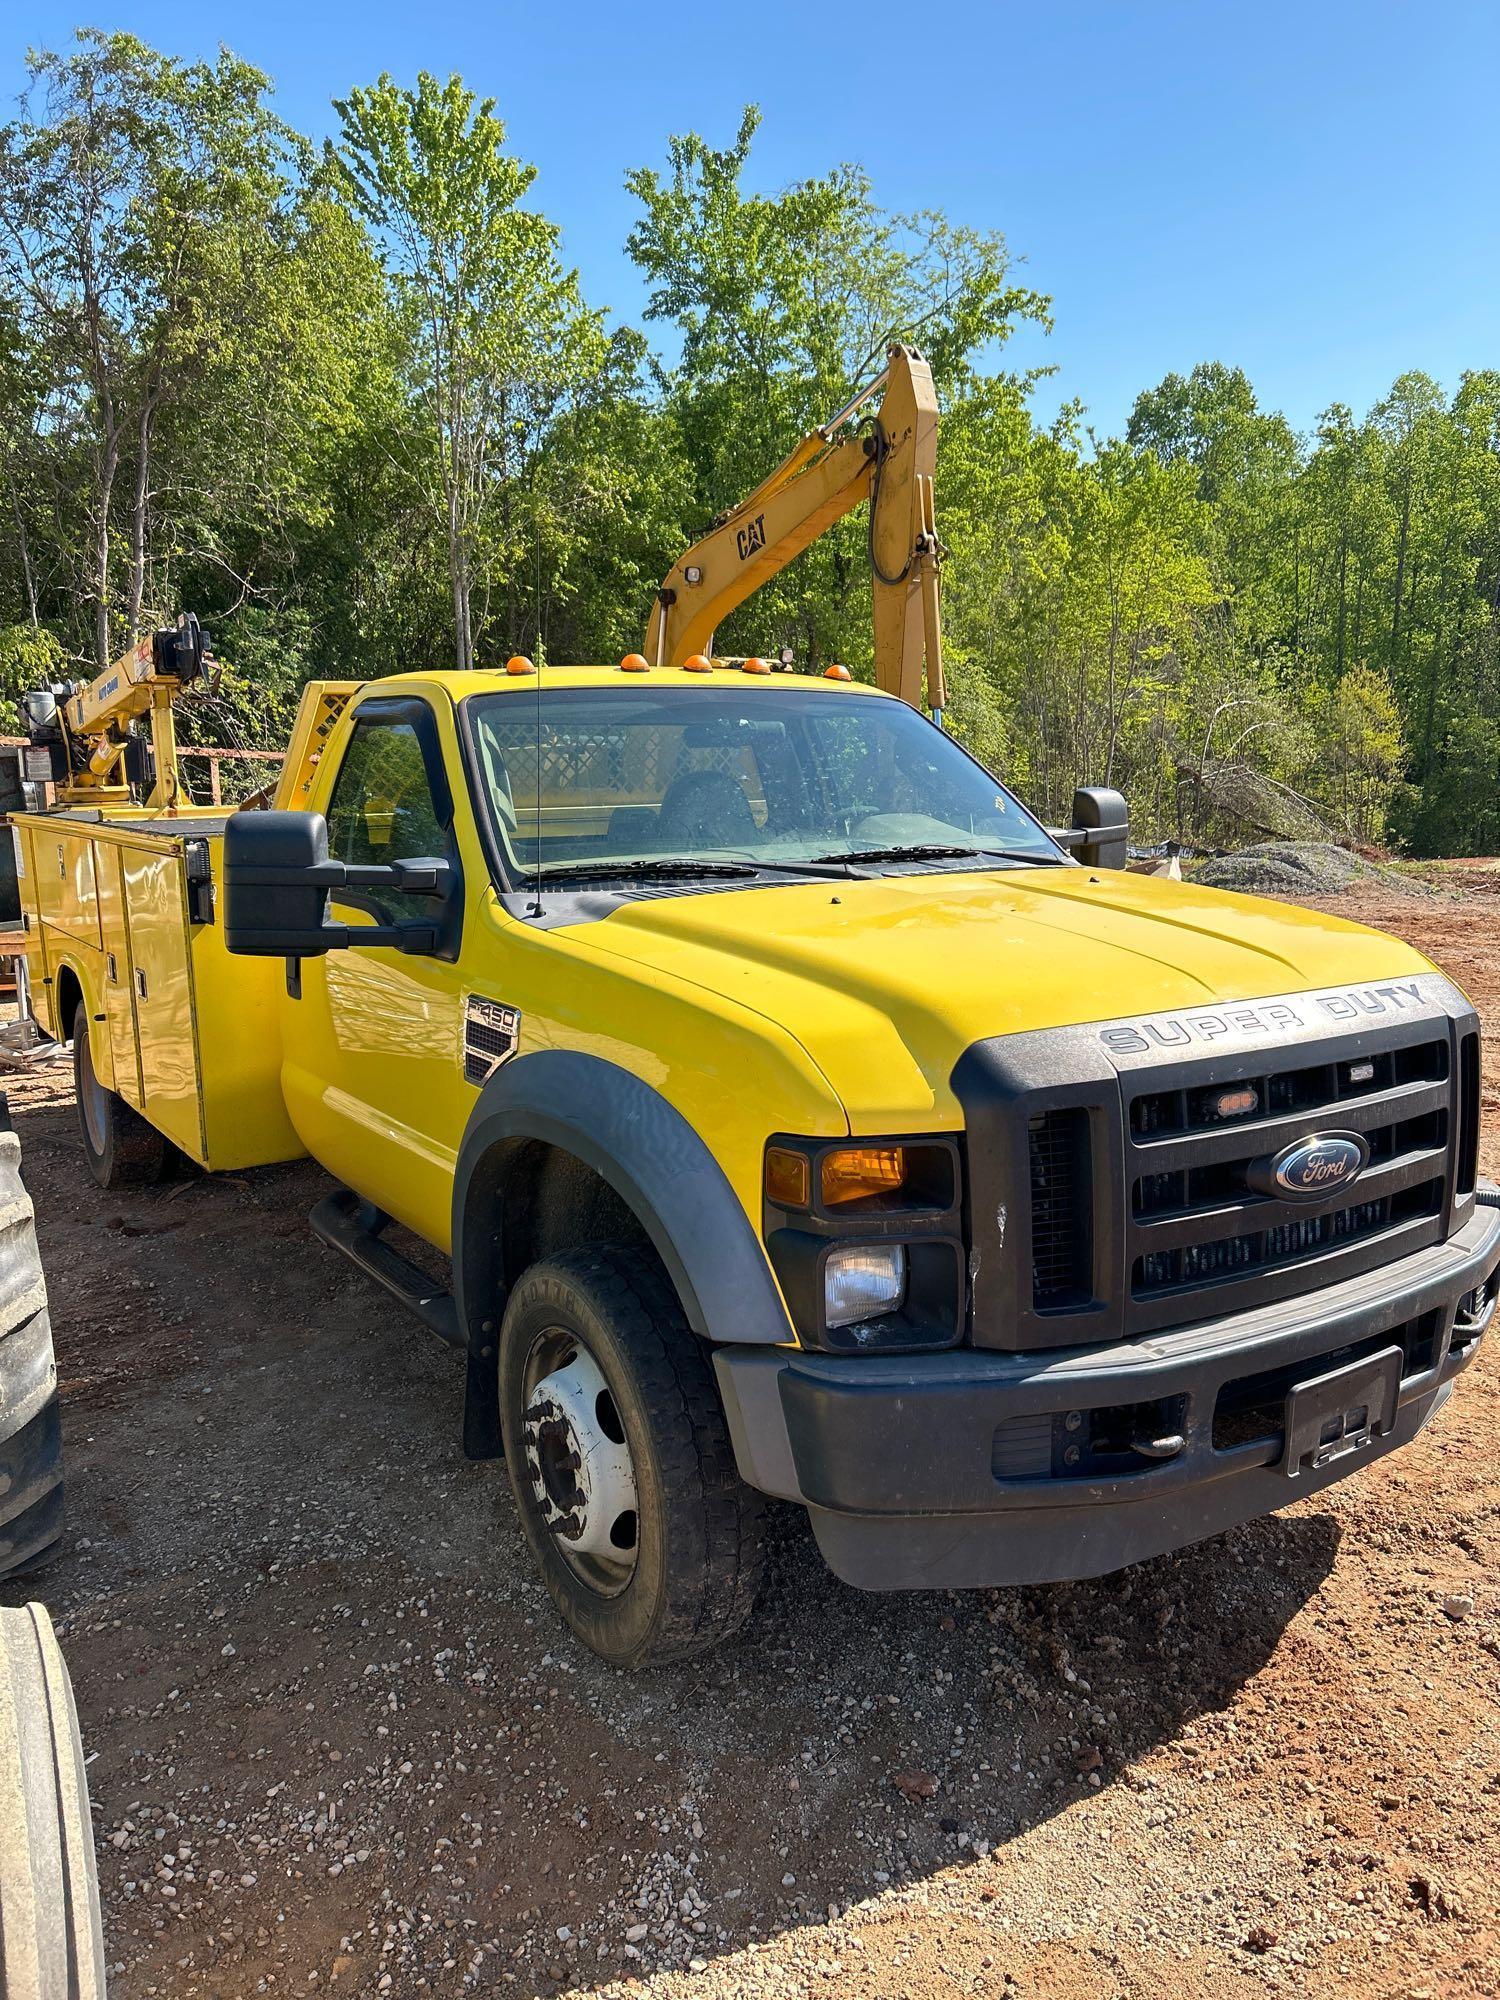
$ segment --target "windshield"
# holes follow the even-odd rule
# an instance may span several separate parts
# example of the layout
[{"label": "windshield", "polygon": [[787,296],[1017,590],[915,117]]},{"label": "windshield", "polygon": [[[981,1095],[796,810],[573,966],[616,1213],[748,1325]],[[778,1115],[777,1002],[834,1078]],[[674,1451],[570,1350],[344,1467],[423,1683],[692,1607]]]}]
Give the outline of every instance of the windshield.
[{"label": "windshield", "polygon": [[689,862],[729,873],[861,866],[989,866],[998,860],[1058,863],[1060,850],[1016,800],[950,739],[902,702],[787,688],[734,689],[720,684],[697,689],[543,689],[538,703],[509,693],[471,697],[466,705],[480,772],[513,876],[554,878],[674,872],[690,876]]}]

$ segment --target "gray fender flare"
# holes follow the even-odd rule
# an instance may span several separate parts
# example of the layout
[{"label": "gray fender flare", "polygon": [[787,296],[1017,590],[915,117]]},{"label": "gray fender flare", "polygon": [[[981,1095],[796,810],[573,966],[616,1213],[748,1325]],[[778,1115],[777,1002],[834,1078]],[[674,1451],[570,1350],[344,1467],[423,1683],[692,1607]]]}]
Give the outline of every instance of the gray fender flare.
[{"label": "gray fender flare", "polygon": [[508,1061],[483,1087],[468,1120],[454,1175],[452,1230],[455,1295],[470,1354],[464,1447],[472,1458],[499,1455],[495,1347],[505,1300],[505,1181],[518,1153],[529,1142],[544,1142],[572,1154],[598,1173],[634,1213],[660,1256],[695,1332],[716,1342],[761,1345],[791,1343],[795,1337],[764,1251],[720,1165],[698,1133],[659,1093],[615,1063],[574,1051],[540,1051]]}]

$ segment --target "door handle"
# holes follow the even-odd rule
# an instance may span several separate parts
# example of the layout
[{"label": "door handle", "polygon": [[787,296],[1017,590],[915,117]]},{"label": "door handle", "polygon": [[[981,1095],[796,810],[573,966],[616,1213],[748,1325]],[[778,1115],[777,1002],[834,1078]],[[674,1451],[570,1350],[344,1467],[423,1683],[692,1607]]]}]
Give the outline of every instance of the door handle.
[{"label": "door handle", "polygon": [[147,982],[144,970],[137,968],[135,972],[135,982],[138,995],[142,999],[147,998]]}]

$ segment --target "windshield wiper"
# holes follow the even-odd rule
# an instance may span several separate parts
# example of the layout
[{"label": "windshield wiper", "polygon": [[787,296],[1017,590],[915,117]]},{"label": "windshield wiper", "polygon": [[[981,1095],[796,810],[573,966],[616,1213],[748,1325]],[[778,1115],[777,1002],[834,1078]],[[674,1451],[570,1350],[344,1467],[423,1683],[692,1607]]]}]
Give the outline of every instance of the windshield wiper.
[{"label": "windshield wiper", "polygon": [[987,848],[957,844],[917,843],[853,851],[840,855],[829,854],[816,857],[819,862],[830,863],[840,860],[855,864],[874,864],[886,861],[904,861],[950,859],[997,859],[1034,865],[1057,865],[1061,857],[1024,850]]},{"label": "windshield wiper", "polygon": [[594,880],[627,877],[665,879],[716,878],[742,878],[752,876],[759,870],[750,862],[659,857],[655,858],[636,858],[613,862],[605,860],[583,860],[550,864],[539,872],[543,880],[564,878]]},{"label": "windshield wiper", "polygon": [[852,873],[842,856],[803,861],[783,859],[743,860],[722,858],[697,860],[686,857],[638,857],[612,862],[603,859],[553,863],[542,870],[543,880],[569,876],[575,879],[597,879],[629,876],[671,879],[708,876],[742,879],[761,873],[784,874],[816,879],[851,879]]}]

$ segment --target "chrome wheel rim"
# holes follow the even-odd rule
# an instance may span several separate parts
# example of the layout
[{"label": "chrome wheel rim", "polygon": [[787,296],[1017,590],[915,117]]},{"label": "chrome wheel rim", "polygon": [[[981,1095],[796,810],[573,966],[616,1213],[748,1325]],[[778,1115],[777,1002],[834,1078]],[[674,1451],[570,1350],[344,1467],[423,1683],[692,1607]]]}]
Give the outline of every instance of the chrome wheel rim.
[{"label": "chrome wheel rim", "polygon": [[566,1329],[550,1328],[533,1341],[523,1376],[524,1404],[522,1426],[523,1467],[542,1525],[565,1564],[590,1590],[603,1597],[619,1596],[634,1576],[638,1546],[638,1501],[633,1462],[615,1397],[596,1359],[577,1337]]}]

